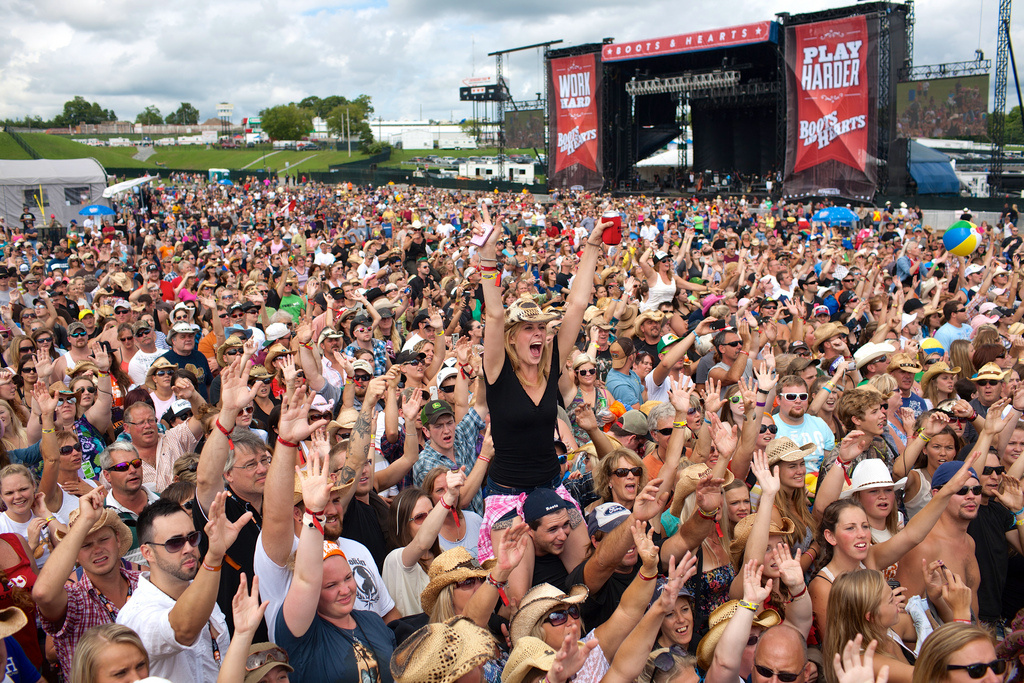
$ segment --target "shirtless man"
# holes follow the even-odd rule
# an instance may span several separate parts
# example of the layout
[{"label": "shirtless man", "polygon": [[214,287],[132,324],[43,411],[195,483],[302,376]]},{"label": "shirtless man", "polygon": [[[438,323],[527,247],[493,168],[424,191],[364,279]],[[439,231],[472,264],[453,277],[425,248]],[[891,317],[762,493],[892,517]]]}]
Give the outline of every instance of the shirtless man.
[{"label": "shirtless man", "polygon": [[[980,583],[980,571],[977,559],[974,539],[968,534],[968,525],[977,517],[982,499],[982,486],[976,472],[972,469],[972,475],[960,491],[967,491],[962,496],[959,491],[951,496],[940,518],[931,531],[922,542],[911,550],[900,560],[896,578],[907,590],[906,596],[925,595],[925,581],[922,569],[922,560],[929,563],[940,559],[948,569],[962,578],[972,590],[972,612],[978,614],[978,591]],[[988,445],[984,443],[984,451],[976,448],[968,457],[966,462],[954,461],[943,463],[936,471],[931,483],[933,494],[950,480],[964,466],[968,467],[978,459],[978,453],[988,451]]]}]

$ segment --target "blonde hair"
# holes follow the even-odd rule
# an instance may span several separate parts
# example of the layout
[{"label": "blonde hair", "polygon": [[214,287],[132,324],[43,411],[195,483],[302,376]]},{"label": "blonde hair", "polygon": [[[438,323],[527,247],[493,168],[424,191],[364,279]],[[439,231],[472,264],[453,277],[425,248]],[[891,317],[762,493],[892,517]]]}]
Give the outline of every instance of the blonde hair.
[{"label": "blonde hair", "polygon": [[822,650],[827,680],[836,680],[833,664],[834,655],[841,654],[847,642],[854,639],[860,633],[865,644],[877,639],[879,653],[891,652],[890,644],[894,644],[887,635],[888,628],[877,623],[876,612],[881,603],[891,592],[881,572],[871,569],[864,569],[845,573],[835,580],[829,593],[827,612],[829,616],[829,624]]},{"label": "blonde hair", "polygon": [[[504,344],[505,352],[521,384],[526,385],[532,385],[525,378],[521,371],[522,363],[514,347],[514,340],[524,322],[516,322],[505,326],[504,333]],[[539,366],[539,382],[534,386],[547,384],[553,351],[553,344],[544,343]]]},{"label": "blonde hair", "polygon": [[7,433],[13,433],[21,443],[27,443],[27,432],[13,406],[6,400],[0,399],[0,409],[6,410],[10,418],[8,427],[6,429],[3,439],[4,444],[8,449],[12,449],[16,447],[14,442],[8,438]]},{"label": "blonde hair", "polygon": [[951,367],[960,367],[959,378],[970,380],[975,373],[975,367],[970,357],[971,342],[964,339],[959,339],[951,342],[949,349],[949,363]]},{"label": "blonde hair", "polygon": [[625,458],[635,466],[641,467],[643,471],[638,481],[637,488],[637,497],[648,482],[648,475],[647,468],[640,456],[630,449],[620,447],[609,452],[598,462],[592,473],[594,492],[601,497],[601,503],[612,502],[611,490],[612,470],[616,468],[616,464],[619,458]]},{"label": "blonde hair", "polygon": [[430,613],[430,623],[440,623],[457,616],[454,601],[454,593],[455,583],[449,583],[440,590],[435,601],[433,608]]},{"label": "blonde hair", "polygon": [[947,623],[934,630],[924,642],[914,666],[912,683],[935,683],[949,680],[949,674],[946,667],[955,653],[969,644],[979,640],[984,640],[995,646],[996,642],[990,631],[979,626],[959,623]]},{"label": "blonde hair", "polygon": [[149,664],[149,656],[139,636],[130,628],[121,624],[110,623],[91,628],[84,633],[77,643],[72,661],[69,680],[79,683],[93,683],[96,679],[96,666],[99,654],[110,645],[117,644],[125,644],[135,646],[144,657],[148,668]]},{"label": "blonde hair", "polygon": [[886,374],[877,375],[868,380],[868,385],[883,394],[891,394],[898,389],[898,383],[892,375]]}]

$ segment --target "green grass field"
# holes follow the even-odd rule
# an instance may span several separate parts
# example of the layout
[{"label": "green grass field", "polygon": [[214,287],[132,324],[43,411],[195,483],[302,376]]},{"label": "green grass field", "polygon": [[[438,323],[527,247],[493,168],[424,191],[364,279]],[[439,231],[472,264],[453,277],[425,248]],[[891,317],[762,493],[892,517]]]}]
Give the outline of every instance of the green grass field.
[{"label": "green grass field", "polygon": [[131,158],[137,152],[134,147],[113,148],[101,147],[93,147],[72,141],[64,137],[39,133],[29,133],[21,135],[42,157],[53,159],[84,158],[93,157],[105,167],[153,168],[154,164],[141,162]]},{"label": "green grass field", "polygon": [[0,132],[0,159],[21,160],[28,160],[32,157],[20,147],[9,134]]}]

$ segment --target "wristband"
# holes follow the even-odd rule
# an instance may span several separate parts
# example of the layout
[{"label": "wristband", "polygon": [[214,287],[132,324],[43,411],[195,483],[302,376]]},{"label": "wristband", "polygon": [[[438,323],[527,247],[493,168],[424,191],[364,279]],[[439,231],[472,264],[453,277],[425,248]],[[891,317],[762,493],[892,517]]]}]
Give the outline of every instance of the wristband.
[{"label": "wristband", "polygon": [[712,520],[716,518],[721,508],[719,507],[709,512],[705,512],[705,511],[698,507],[697,506],[697,511],[701,518],[708,520]]},{"label": "wristband", "polygon": [[656,571],[655,575],[649,577],[644,575],[642,569],[638,573],[639,578],[644,581],[650,581],[655,579],[658,577],[658,573]]},{"label": "wristband", "polygon": [[832,389],[831,389],[826,385],[822,386],[823,390],[830,394],[832,394]]},{"label": "wristband", "polygon": [[55,429],[45,429],[46,428],[42,429],[42,431],[43,434],[51,434],[55,432]]},{"label": "wristband", "polygon": [[53,515],[51,515],[46,518],[45,517],[44,523],[48,525],[51,522],[56,520],[56,517]]},{"label": "wristband", "polygon": [[705,423],[709,425],[713,425],[712,424],[711,420],[707,417],[705,417],[704,420]]},{"label": "wristband", "polygon": [[1021,508],[1021,509],[1014,512],[1013,514],[1015,517],[1020,515],[1023,514],[1024,514],[1024,508]]},{"label": "wristband", "polygon": [[972,422],[978,418],[979,416],[977,412],[978,411],[974,411],[973,415],[969,418]]},{"label": "wristband", "polygon": [[800,592],[794,594],[790,596],[790,598],[787,602],[787,604],[793,602],[798,598],[804,595],[807,591],[807,585],[805,584]]},{"label": "wristband", "polygon": [[925,435],[923,431],[920,431],[917,436],[920,439],[925,443],[926,443],[930,442],[931,438],[926,435]]},{"label": "wristband", "polygon": [[202,563],[202,567],[208,571],[216,573],[221,571],[223,565],[218,565],[215,567],[208,565],[204,560]]},{"label": "wristband", "polygon": [[491,462],[491,459],[483,456],[478,456],[477,460],[482,462],[489,463]]},{"label": "wristband", "polygon": [[766,406],[766,402],[756,402],[756,407],[764,407]]},{"label": "wristband", "polygon": [[493,579],[490,573],[486,577],[486,581],[497,589],[504,605],[508,607],[509,603],[505,590],[508,583],[507,581],[500,582]]},{"label": "wristband", "polygon": [[277,437],[277,442],[287,447],[292,448],[297,448],[298,444],[287,441],[280,437]]},{"label": "wristband", "polygon": [[446,503],[442,496],[442,498],[438,499],[442,507],[447,510],[452,510],[453,506]]},{"label": "wristband", "polygon": [[759,394],[763,394],[767,396],[770,392],[759,388],[757,390],[758,395]]},{"label": "wristband", "polygon": [[739,600],[739,607],[749,610],[756,614],[759,609],[759,604],[749,602],[745,600]]},{"label": "wristband", "polygon": [[317,530],[322,535],[325,533],[322,525],[326,518],[324,515],[320,514],[315,515],[308,512],[303,513],[303,524],[310,528]]},{"label": "wristband", "polygon": [[970,624],[973,622],[969,619],[953,619],[954,623]]},{"label": "wristband", "polygon": [[312,342],[308,342],[306,343],[300,343],[300,346],[304,347],[310,350],[313,346]]},{"label": "wristband", "polygon": [[677,428],[681,429],[683,428],[687,428],[688,425],[684,422],[675,421],[672,425],[673,428]]}]

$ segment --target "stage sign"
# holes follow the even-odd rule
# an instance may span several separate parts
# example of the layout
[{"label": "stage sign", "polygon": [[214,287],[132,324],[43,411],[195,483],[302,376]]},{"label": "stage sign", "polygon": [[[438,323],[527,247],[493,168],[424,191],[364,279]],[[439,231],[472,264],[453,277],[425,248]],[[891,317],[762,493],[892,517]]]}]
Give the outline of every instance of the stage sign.
[{"label": "stage sign", "polygon": [[978,76],[968,76],[905,82],[896,85],[897,136],[904,138],[954,138],[964,136],[988,136],[987,124],[989,76],[985,74]]},{"label": "stage sign", "polygon": [[768,41],[777,42],[777,23],[769,21],[764,21],[744,25],[718,29],[712,29],[661,38],[608,44],[602,47],[602,60],[606,62],[627,60],[731,47]]},{"label": "stage sign", "polygon": [[877,20],[868,21],[864,14],[835,20],[789,27],[786,44],[788,112],[788,129],[784,196],[789,197],[816,195],[845,197],[851,199],[869,199],[875,193],[877,174],[875,164],[875,108],[877,69]]},{"label": "stage sign", "polygon": [[599,190],[603,184],[603,175],[600,168],[601,153],[600,122],[601,72],[598,65],[596,52],[582,55],[549,60],[550,92],[550,121],[551,123],[548,186],[567,188],[576,185],[582,185],[589,190]]}]

